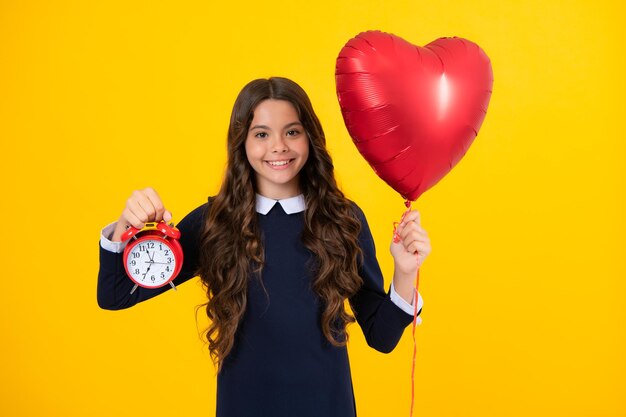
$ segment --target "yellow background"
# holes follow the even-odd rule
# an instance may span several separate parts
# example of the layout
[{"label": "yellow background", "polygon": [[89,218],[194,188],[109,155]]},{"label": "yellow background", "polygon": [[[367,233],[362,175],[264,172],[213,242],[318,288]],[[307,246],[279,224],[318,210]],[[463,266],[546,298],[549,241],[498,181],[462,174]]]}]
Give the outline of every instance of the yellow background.
[{"label": "yellow background", "polygon": [[[334,88],[334,60],[344,43],[361,31],[380,28],[421,46],[441,36],[462,36],[479,44],[492,59],[495,89],[483,127],[467,155],[451,173],[416,202],[434,249],[421,271],[421,291],[425,298],[424,323],[418,330],[416,416],[626,416],[625,204],[624,129],[625,59],[623,9],[617,1],[400,1],[304,2],[269,0],[261,2],[159,1],[4,1],[0,1],[1,280],[0,293],[0,416],[198,416],[214,414],[215,373],[198,333],[207,323],[199,312],[197,328],[193,308],[205,300],[197,279],[128,311],[102,311],[96,305],[97,243],[101,227],[116,219],[133,189],[154,186],[178,220],[218,190],[225,159],[225,135],[231,106],[240,88],[251,79],[276,75],[291,77],[307,90],[324,126],[340,183],[348,196],[362,205],[372,228],[388,286],[392,274],[388,247],[392,223],[403,213],[402,199],[380,180],[358,154],[343,125]],[[349,348],[359,417],[409,415],[412,341],[409,329],[393,354],[383,355],[368,348],[355,324]]]}]

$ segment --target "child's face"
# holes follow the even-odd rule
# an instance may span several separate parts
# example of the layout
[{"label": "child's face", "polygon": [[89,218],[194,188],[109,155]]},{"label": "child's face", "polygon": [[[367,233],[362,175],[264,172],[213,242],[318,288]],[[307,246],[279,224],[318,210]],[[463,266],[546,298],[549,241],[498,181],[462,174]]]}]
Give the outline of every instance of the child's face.
[{"label": "child's face", "polygon": [[246,140],[245,147],[247,158],[256,174],[257,189],[260,194],[269,198],[280,199],[296,196],[300,193],[299,182],[299,172],[306,162],[309,154],[309,140],[299,119],[296,109],[289,101],[269,99],[261,102],[254,110],[254,114]]}]

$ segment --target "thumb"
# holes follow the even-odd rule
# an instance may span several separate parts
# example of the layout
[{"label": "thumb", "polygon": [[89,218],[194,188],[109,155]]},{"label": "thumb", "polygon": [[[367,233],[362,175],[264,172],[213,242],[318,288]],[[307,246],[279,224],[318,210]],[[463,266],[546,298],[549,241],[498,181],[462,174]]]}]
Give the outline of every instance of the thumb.
[{"label": "thumb", "polygon": [[163,215],[163,220],[166,222],[170,222],[172,218],[172,215],[170,211],[166,210],[165,211]]}]

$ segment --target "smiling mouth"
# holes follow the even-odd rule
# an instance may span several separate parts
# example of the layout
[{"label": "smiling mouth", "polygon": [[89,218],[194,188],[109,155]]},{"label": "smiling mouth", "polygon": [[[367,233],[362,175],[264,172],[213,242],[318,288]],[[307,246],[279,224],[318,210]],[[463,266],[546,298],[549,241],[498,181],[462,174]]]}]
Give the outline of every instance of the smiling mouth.
[{"label": "smiling mouth", "polygon": [[265,161],[270,167],[275,168],[283,168],[291,164],[295,159],[288,159],[290,160],[270,161]]}]

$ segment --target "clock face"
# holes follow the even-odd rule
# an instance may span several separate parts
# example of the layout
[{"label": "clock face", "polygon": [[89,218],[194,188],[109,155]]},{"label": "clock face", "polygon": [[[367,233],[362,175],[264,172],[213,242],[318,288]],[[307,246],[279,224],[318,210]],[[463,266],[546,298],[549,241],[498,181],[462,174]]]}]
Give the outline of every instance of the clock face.
[{"label": "clock face", "polygon": [[176,268],[176,260],[171,248],[161,240],[155,239],[143,239],[138,241],[128,254],[126,268],[132,279],[138,284],[145,287],[152,287],[156,288],[165,285],[170,279],[174,273]]}]

